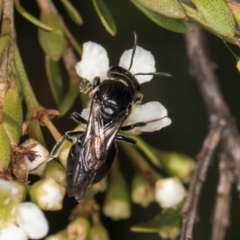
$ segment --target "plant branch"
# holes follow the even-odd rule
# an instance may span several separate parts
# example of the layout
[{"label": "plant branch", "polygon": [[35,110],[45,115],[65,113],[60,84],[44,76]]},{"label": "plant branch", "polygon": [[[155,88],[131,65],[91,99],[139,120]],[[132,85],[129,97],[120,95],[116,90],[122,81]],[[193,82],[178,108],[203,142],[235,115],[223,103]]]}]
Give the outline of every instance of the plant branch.
[{"label": "plant branch", "polygon": [[[214,153],[220,140],[224,148],[221,149],[221,164],[226,155],[228,159],[233,165],[232,168],[220,169],[220,178],[218,190],[223,185],[227,188],[222,196],[218,191],[216,198],[216,209],[221,208],[222,213],[215,211],[213,223],[213,230],[212,239],[223,239],[225,235],[227,225],[229,208],[230,191],[233,180],[235,178],[238,184],[238,191],[240,191],[240,137],[235,123],[228,107],[223,98],[219,88],[217,76],[214,72],[214,63],[209,55],[203,30],[196,25],[193,25],[193,30],[185,35],[187,53],[189,58],[191,73],[193,77],[198,85],[204,101],[209,119],[210,125],[210,130],[208,135],[197,158],[198,158],[198,163],[196,171],[191,182],[187,199],[182,212],[183,214],[183,223],[181,236],[181,240],[192,239],[193,226],[197,215],[197,209],[202,185]],[[215,237],[219,228],[222,228],[218,236],[222,238]],[[221,214],[221,218],[220,216],[216,214]]]},{"label": "plant branch", "polygon": [[226,230],[229,224],[229,212],[231,196],[231,190],[232,184],[234,180],[230,165],[227,157],[225,151],[222,150],[220,153],[220,157],[219,168],[220,176],[219,183],[217,189],[217,193],[215,206],[214,213],[213,221],[212,240],[224,240],[226,232]]}]

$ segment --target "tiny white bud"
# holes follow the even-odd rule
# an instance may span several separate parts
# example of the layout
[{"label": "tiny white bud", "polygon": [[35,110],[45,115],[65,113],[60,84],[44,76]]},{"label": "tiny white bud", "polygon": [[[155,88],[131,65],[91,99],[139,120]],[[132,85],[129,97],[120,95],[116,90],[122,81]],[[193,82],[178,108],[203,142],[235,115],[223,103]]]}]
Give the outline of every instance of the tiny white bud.
[{"label": "tiny white bud", "polygon": [[20,227],[20,228],[24,229],[29,237],[30,238],[36,239],[43,238],[47,234],[49,229],[47,220],[46,219],[43,213],[36,204],[35,204],[31,202],[25,202],[20,204],[19,209],[19,214],[17,219],[17,223]]},{"label": "tiny white bud", "polygon": [[33,202],[35,202],[41,209],[48,210],[58,210],[62,208],[62,202],[65,195],[65,187],[64,187],[56,182],[53,178],[46,178],[46,179],[36,182],[31,188],[30,192],[30,196]]},{"label": "tiny white bud", "polygon": [[2,229],[0,229],[0,239],[3,240],[28,240],[28,237],[26,233],[23,229],[19,227],[14,224],[12,224]]},{"label": "tiny white bud", "polygon": [[155,185],[155,200],[159,203],[161,207],[166,208],[170,208],[174,207],[181,202],[182,202],[186,194],[185,188],[183,186],[180,181],[176,178],[164,178],[166,179],[161,179],[156,182]]},{"label": "tiny white bud", "polygon": [[130,217],[131,213],[130,206],[128,202],[121,199],[113,199],[109,201],[104,205],[103,210],[104,215],[109,217],[116,221],[122,219],[127,219]]},{"label": "tiny white bud", "polygon": [[[36,146],[31,149],[31,151],[35,151],[37,156],[35,158],[32,162],[29,159],[26,155],[24,156],[26,165],[27,165],[29,172],[29,174],[32,174],[41,175],[46,166],[46,164],[40,164],[42,163],[49,157],[49,153],[47,149],[37,141],[35,139],[29,138],[31,139],[28,139],[21,144],[21,146],[26,147],[27,147],[32,144],[37,144]],[[32,171],[33,169],[37,169],[33,171]]]}]

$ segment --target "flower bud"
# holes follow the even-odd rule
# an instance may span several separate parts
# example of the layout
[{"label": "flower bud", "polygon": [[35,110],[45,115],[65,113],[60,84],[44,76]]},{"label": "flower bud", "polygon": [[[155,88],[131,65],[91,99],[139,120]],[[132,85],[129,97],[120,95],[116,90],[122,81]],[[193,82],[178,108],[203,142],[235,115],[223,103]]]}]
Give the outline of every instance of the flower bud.
[{"label": "flower bud", "polygon": [[46,210],[60,210],[62,207],[62,202],[65,195],[66,190],[63,186],[59,184],[52,178],[46,178],[46,179],[38,181],[31,186],[30,191],[29,193],[32,201],[38,205],[41,209]]},{"label": "flower bud", "polygon": [[21,198],[20,196],[19,198],[19,192],[18,188],[11,183],[11,182],[6,180],[0,179],[0,228],[3,228],[15,222],[18,212],[18,208]]},{"label": "flower bud", "polygon": [[174,178],[166,178],[156,181],[155,186],[155,200],[159,203],[162,208],[172,208],[179,204],[181,202],[182,202],[186,195],[186,191],[185,189],[179,180],[180,179]]},{"label": "flower bud", "polygon": [[58,156],[58,158],[60,162],[64,167],[66,170],[68,156],[70,149],[72,145],[72,143],[68,141],[64,141],[61,147],[60,152]]},{"label": "flower bud", "polygon": [[9,182],[13,184],[12,185],[18,189],[18,196],[19,202],[23,202],[24,201],[26,197],[26,193],[27,189],[25,184],[15,181],[11,181]]},{"label": "flower bud", "polygon": [[126,219],[130,217],[131,213],[130,205],[130,198],[127,184],[119,169],[117,161],[115,161],[113,165],[112,169],[110,173],[110,185],[106,194],[103,207],[103,211],[104,215],[109,217],[113,219],[114,220]]},{"label": "flower bud", "polygon": [[[29,158],[28,154],[24,156],[26,165],[27,165],[28,169],[28,170],[30,173],[31,174],[42,175],[44,170],[46,166],[46,164],[41,164],[49,157],[49,153],[47,149],[37,141],[35,139],[31,138],[29,138],[20,145],[26,148],[32,145],[34,146],[30,149],[28,150],[34,151],[31,153],[34,153],[33,159]],[[36,146],[33,145],[36,144]]]},{"label": "flower bud", "polygon": [[81,217],[79,217],[77,218],[67,226],[67,239],[70,240],[86,240],[90,229],[90,225],[89,221],[85,218]]},{"label": "flower bud", "polygon": [[194,159],[186,155],[178,153],[170,152],[165,152],[157,150],[157,153],[161,163],[163,164],[164,168],[170,175],[178,177],[179,179],[185,183],[187,183],[190,181],[192,174],[196,167],[196,163]]},{"label": "flower bud", "polygon": [[106,229],[102,224],[99,218],[98,214],[93,214],[92,217],[93,222],[93,226],[91,227],[89,236],[89,240],[108,240],[110,239],[108,233]]},{"label": "flower bud", "polygon": [[132,186],[131,197],[133,202],[142,206],[143,207],[148,207],[150,203],[152,203],[154,200],[154,192],[152,188],[147,181],[145,177],[141,172],[137,172],[134,177],[132,182]]},{"label": "flower bud", "polygon": [[66,186],[66,174],[65,170],[61,164],[55,161],[50,161],[49,163],[48,161],[46,168],[45,168],[42,176],[40,177],[43,179],[52,178],[59,184]]}]

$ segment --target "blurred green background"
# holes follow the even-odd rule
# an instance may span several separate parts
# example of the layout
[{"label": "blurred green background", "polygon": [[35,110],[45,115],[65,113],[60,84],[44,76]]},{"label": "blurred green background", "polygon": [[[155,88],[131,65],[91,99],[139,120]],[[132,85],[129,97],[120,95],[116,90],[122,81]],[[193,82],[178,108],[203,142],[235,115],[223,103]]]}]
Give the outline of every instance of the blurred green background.
[{"label": "blurred green background", "polygon": [[[189,76],[188,61],[186,54],[183,34],[177,34],[161,28],[147,18],[129,1],[123,0],[105,1],[113,15],[117,25],[117,34],[114,38],[108,34],[102,25],[94,9],[91,1],[81,1],[73,0],[72,2],[82,15],[84,22],[84,26],[78,26],[70,20],[61,4],[57,0],[53,2],[57,7],[59,12],[64,18],[68,26],[79,42],[92,41],[99,43],[107,49],[111,65],[118,64],[120,56],[124,50],[132,48],[133,42],[133,31],[137,32],[140,46],[152,52],[155,57],[157,70],[171,73],[173,78],[156,77],[150,82],[142,85],[142,91],[144,95],[144,102],[158,100],[168,109],[169,115],[172,120],[172,125],[158,132],[142,134],[143,138],[153,145],[163,150],[181,152],[194,157],[199,151],[208,130],[208,121],[202,99],[195,81]],[[56,108],[49,88],[44,66],[44,54],[39,45],[37,38],[37,28],[25,20],[16,11],[16,19],[17,39],[27,72],[39,102],[46,108]],[[221,39],[207,33],[207,37],[211,54],[216,64],[216,71],[224,97],[236,119],[240,117],[240,78],[239,73],[236,69],[236,60]],[[201,197],[199,212],[199,220],[194,229],[194,240],[210,239],[211,227],[211,218],[213,211],[216,187],[218,180],[217,155],[207,177]],[[160,239],[156,234],[141,234],[129,232],[129,228],[133,225],[150,219],[156,215],[160,210],[158,206],[153,204],[147,210],[133,204],[132,213],[132,218],[126,221],[114,222],[106,218],[102,218],[110,233],[111,239],[117,240],[128,239],[142,240],[146,239],[151,240]],[[66,196],[63,211],[57,212],[47,212],[46,214],[50,222],[50,230],[52,234],[66,227],[71,209],[77,203]],[[240,240],[239,220],[240,216],[240,204],[237,194],[234,188],[231,210],[231,225],[227,233],[226,240]],[[60,119],[55,119],[54,122],[62,134],[76,126],[66,115]],[[22,6],[35,16],[39,17],[39,10],[35,1],[21,0]],[[132,166],[120,152],[121,166],[127,178],[131,179]],[[72,111],[81,111],[80,100],[73,105]],[[50,149],[54,143],[51,136],[45,130],[49,140],[48,145]],[[230,45],[231,49],[240,56],[239,50],[234,46]],[[100,202],[103,196],[98,196]]]}]

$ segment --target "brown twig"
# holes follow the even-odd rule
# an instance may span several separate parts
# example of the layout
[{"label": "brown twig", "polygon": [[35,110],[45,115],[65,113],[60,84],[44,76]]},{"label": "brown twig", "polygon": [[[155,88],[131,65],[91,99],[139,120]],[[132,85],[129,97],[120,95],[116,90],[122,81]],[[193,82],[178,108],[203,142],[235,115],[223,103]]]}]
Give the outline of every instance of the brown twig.
[{"label": "brown twig", "polygon": [[226,228],[228,227],[229,223],[229,212],[231,196],[231,190],[232,184],[234,180],[233,175],[231,171],[231,167],[225,152],[223,149],[220,154],[220,158],[219,167],[220,176],[219,183],[217,189],[216,204],[215,202],[214,216],[213,221],[212,240],[224,240],[226,232]]},{"label": "brown twig", "polygon": [[[221,166],[227,154],[228,160],[233,164],[233,168],[225,167],[221,167],[220,172],[220,178],[217,197],[216,195],[216,209],[213,222],[213,227],[212,240],[223,240],[226,230],[228,219],[230,191],[233,180],[236,180],[238,184],[238,191],[240,191],[240,137],[230,111],[221,94],[217,78],[214,72],[214,64],[209,55],[205,38],[203,31],[197,25],[193,25],[193,30],[185,35],[187,52],[190,62],[191,74],[196,81],[201,92],[208,114],[210,125],[210,130],[208,135],[205,140],[199,155],[197,168],[190,185],[188,196],[182,212],[183,214],[183,223],[182,227],[181,240],[192,239],[193,226],[196,219],[199,198],[203,182],[214,152],[220,141],[221,141],[224,148],[221,149]],[[224,191],[220,193],[219,187],[225,186]]]},{"label": "brown twig", "polygon": [[183,225],[181,235],[181,239],[192,239],[192,232],[193,226],[197,217],[197,208],[199,197],[206,174],[209,166],[211,162],[213,153],[220,140],[220,137],[223,126],[217,126],[210,130],[210,131],[204,142],[203,146],[198,156],[198,164],[191,183],[189,190],[189,194],[186,201],[182,211],[183,219]]}]

